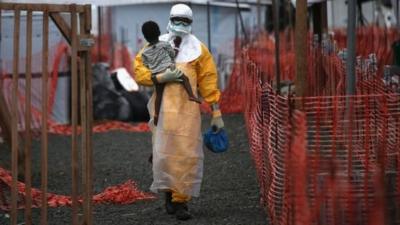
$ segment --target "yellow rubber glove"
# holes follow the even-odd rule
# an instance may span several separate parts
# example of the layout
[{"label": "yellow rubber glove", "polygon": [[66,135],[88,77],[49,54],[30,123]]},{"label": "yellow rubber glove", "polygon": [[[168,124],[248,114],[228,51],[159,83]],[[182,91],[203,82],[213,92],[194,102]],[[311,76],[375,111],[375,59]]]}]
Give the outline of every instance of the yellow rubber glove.
[{"label": "yellow rubber glove", "polygon": [[211,127],[214,128],[212,127],[216,128],[216,131],[217,133],[220,129],[224,128],[224,123],[222,118],[222,114],[219,108],[218,104],[213,104],[212,107],[213,111],[212,112]]}]

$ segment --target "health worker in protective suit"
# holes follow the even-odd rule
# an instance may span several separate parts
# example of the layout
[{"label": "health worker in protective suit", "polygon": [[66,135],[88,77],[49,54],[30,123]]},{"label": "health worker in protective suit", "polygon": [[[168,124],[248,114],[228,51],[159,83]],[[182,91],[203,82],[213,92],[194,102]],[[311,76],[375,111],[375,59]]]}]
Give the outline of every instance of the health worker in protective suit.
[{"label": "health worker in protective suit", "polygon": [[[143,63],[142,55],[143,49],[137,54],[134,64],[137,83],[147,86],[166,84],[160,105],[155,104],[155,93],[151,98],[148,104],[148,109],[151,117],[149,123],[152,130],[153,157],[152,161],[153,177],[153,182],[150,188],[152,192],[165,192],[165,205],[167,213],[176,215],[177,220],[186,220],[192,217],[188,210],[187,202],[193,197],[199,196],[203,173],[203,144],[201,130],[201,117],[199,104],[189,100],[188,95],[184,88],[180,83],[182,74],[188,77],[194,93],[198,93],[204,101],[211,105],[212,113],[211,126],[221,130],[224,126],[218,104],[221,95],[217,85],[217,70],[212,56],[206,46],[191,33],[191,25],[193,21],[192,9],[184,4],[176,4],[171,9],[167,29],[168,33],[160,36],[160,41],[168,41],[174,49],[179,50],[175,60],[176,68],[153,74]],[[158,124],[154,125],[153,121],[156,107],[159,107]],[[176,36],[181,39],[180,46],[175,46]]]}]

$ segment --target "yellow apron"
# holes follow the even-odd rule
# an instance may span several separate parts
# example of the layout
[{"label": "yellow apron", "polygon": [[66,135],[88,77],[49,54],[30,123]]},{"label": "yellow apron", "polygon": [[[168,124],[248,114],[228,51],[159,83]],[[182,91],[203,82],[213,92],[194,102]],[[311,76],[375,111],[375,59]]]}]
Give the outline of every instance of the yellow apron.
[{"label": "yellow apron", "polygon": [[[181,83],[166,83],[164,91],[159,116],[158,125],[155,127],[153,123],[155,94],[154,92],[148,104],[148,108],[151,118],[149,122],[153,136],[152,140],[153,144],[153,182],[150,188],[151,191],[156,192],[164,190],[173,190],[179,193],[191,196],[198,197],[199,195],[203,172],[203,159],[204,157],[202,145],[201,126],[201,117],[199,104],[189,100],[188,94]],[[177,63],[176,65],[189,79],[193,92],[197,94],[197,82],[196,71],[190,63]]]}]

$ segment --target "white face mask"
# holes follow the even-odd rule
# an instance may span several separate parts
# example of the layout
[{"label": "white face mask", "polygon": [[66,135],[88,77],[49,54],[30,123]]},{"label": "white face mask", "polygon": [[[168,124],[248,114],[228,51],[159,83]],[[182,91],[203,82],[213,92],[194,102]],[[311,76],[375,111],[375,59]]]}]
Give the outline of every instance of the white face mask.
[{"label": "white face mask", "polygon": [[173,34],[177,36],[183,37],[184,36],[191,33],[191,25],[185,25],[181,24],[177,25],[173,24],[170,20],[167,27],[167,29],[168,31]]}]

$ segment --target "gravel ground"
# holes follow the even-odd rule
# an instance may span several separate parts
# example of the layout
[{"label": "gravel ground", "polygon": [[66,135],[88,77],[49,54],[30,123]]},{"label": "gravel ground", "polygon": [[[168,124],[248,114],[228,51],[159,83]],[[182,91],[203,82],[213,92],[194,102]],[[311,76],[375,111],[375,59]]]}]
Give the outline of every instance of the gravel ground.
[{"label": "gravel ground", "polygon": [[[249,152],[248,142],[242,114],[223,116],[230,140],[231,147],[228,152],[221,154],[215,154],[205,150],[205,168],[201,196],[192,200],[189,205],[190,210],[195,218],[184,222],[177,221],[174,216],[167,215],[163,207],[163,196],[159,195],[157,200],[139,202],[129,205],[95,205],[94,210],[94,225],[153,225],[174,224],[201,225],[225,224],[234,225],[267,225],[267,220],[264,211],[259,205],[259,192],[255,174],[255,170]],[[129,179],[135,180],[141,190],[147,191],[152,181],[151,166],[147,161],[151,148],[151,133],[132,133],[116,131],[105,133],[95,134],[93,138],[94,142],[94,193],[100,192],[106,187],[122,183]],[[70,137],[49,135],[49,192],[68,195],[71,191],[70,177]],[[49,214],[48,225],[56,225],[71,224],[71,215],[69,207],[49,208]],[[33,173],[33,183],[34,187],[40,187],[40,142],[33,142],[33,149],[34,164]],[[0,145],[0,165],[9,169],[10,155],[5,145]],[[5,212],[0,211],[0,225],[5,225],[10,223]],[[33,209],[34,224],[39,224],[38,219],[40,215],[40,209]],[[203,129],[207,127],[210,118],[204,117]],[[21,210],[19,223],[23,224],[23,212]]]}]

